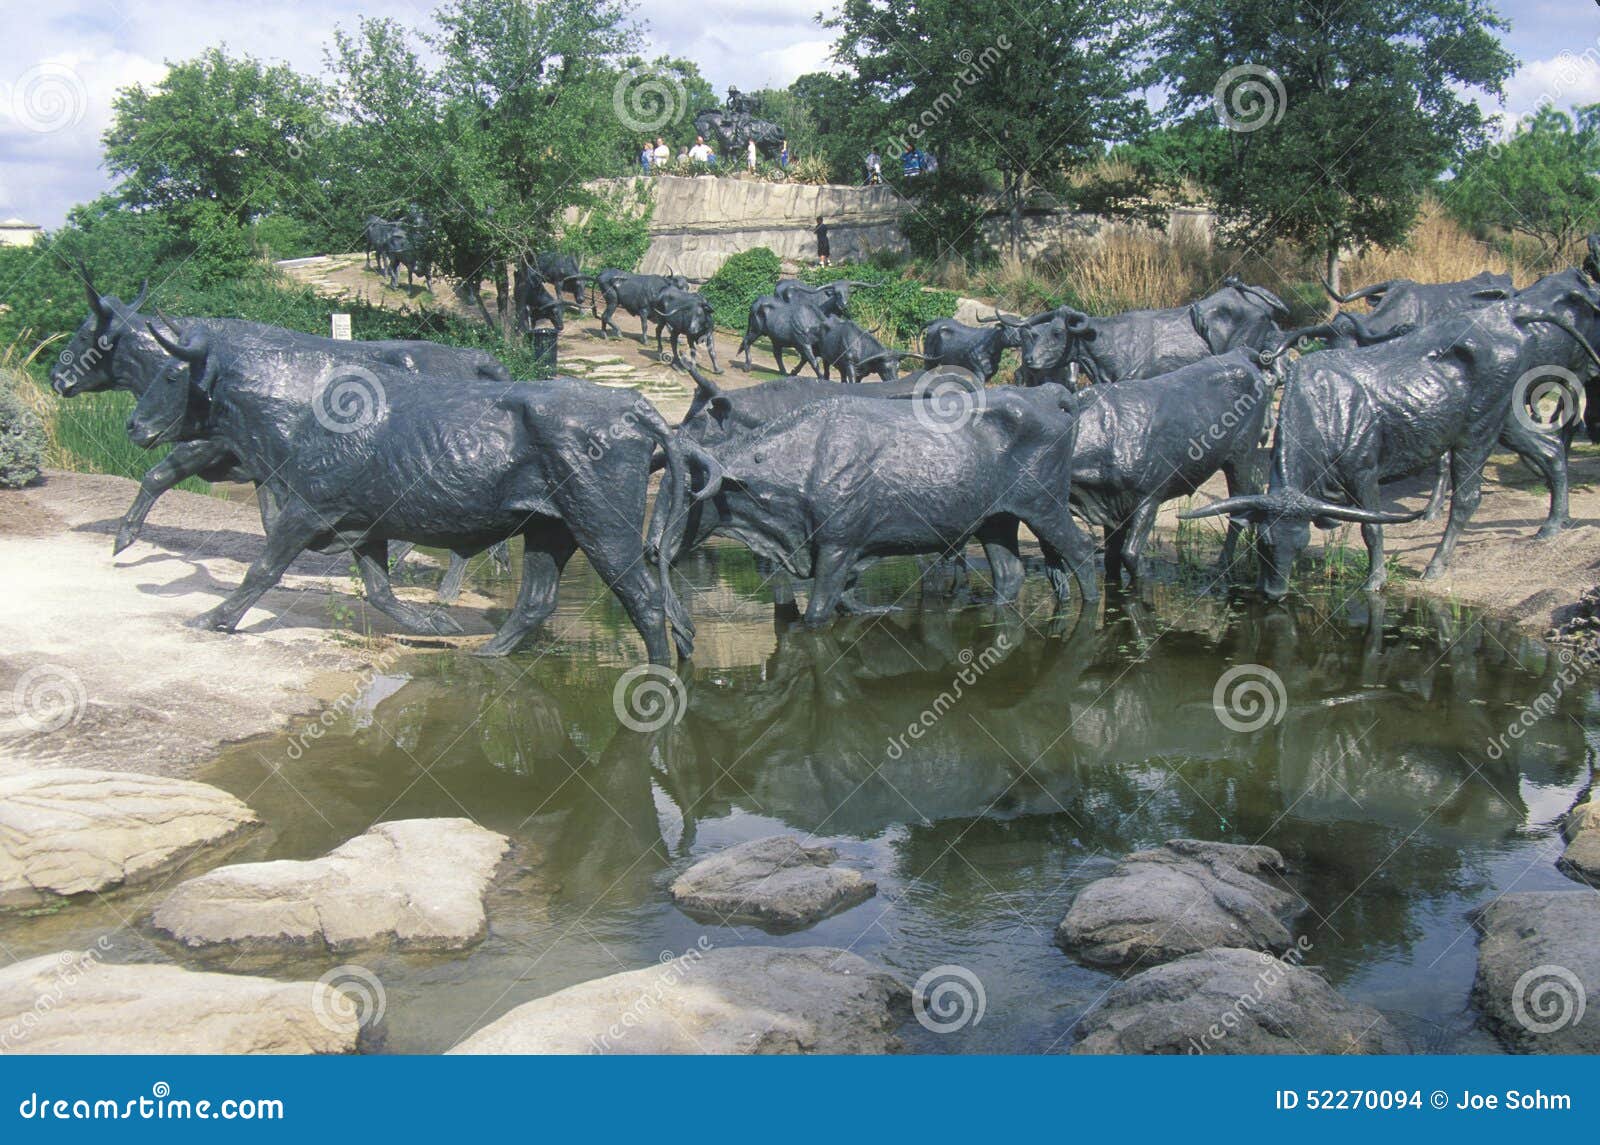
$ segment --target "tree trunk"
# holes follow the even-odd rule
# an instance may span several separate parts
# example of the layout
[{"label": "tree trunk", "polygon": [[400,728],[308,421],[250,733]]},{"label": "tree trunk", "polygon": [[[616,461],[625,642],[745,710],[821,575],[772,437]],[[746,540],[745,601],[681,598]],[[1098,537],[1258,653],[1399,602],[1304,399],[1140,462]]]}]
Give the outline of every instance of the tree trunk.
[{"label": "tree trunk", "polygon": [[1341,279],[1341,259],[1340,242],[1336,236],[1330,240],[1326,255],[1326,280],[1331,290],[1336,294],[1343,294]]},{"label": "tree trunk", "polygon": [[517,331],[514,298],[514,263],[510,261],[496,264],[497,312],[500,320],[502,336],[507,343],[514,341]]},{"label": "tree trunk", "polygon": [[1011,176],[1009,195],[1010,202],[1009,217],[1009,234],[1012,259],[1020,264],[1022,256],[1021,189],[1021,174],[1017,173]]}]

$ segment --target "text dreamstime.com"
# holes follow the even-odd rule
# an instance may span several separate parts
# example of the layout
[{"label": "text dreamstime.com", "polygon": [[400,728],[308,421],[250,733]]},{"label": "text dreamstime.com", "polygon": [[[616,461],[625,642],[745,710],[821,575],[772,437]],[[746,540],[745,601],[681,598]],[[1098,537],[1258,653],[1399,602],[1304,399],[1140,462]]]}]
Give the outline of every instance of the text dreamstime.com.
[{"label": "text dreamstime.com", "polygon": [[886,753],[890,759],[899,760],[909,748],[907,740],[918,741],[963,697],[966,688],[974,685],[987,671],[1004,659],[1011,646],[1009,638],[1001,632],[990,647],[975,655],[970,649],[963,649],[957,657],[964,666],[952,680],[950,686],[939,694],[931,705],[920,713],[919,717],[908,725],[905,733],[889,737]]},{"label": "text dreamstime.com", "polygon": [[169,1084],[156,1081],[148,1095],[125,1099],[101,1098],[58,1098],[32,1093],[18,1104],[20,1118],[33,1121],[136,1120],[282,1120],[286,1117],[282,1099],[260,1098],[226,1098],[221,1100],[172,1098]]}]

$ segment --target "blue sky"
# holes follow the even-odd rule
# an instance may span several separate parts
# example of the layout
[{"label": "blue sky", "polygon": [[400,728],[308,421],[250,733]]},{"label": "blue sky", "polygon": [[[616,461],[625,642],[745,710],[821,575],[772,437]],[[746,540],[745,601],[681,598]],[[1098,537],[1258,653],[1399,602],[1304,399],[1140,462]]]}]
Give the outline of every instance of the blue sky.
[{"label": "blue sky", "polygon": [[[107,124],[112,94],[125,84],[160,80],[164,59],[183,59],[216,42],[266,58],[282,59],[307,72],[321,72],[323,46],[337,25],[350,25],[361,12],[391,16],[408,23],[424,24],[434,1],[389,0],[381,5],[345,0],[293,3],[282,0],[57,0],[28,5],[10,0],[0,47],[0,218],[14,216],[51,226],[60,223],[68,206],[104,190],[110,181],[99,165],[99,134]],[[719,91],[731,83],[747,89],[786,82],[825,63],[830,37],[813,19],[825,0],[638,0],[637,14],[646,24],[653,51],[692,57]],[[1508,45],[1524,64],[1508,87],[1507,110],[1529,112],[1546,92],[1561,106],[1600,101],[1600,7],[1590,0],[1502,0],[1498,9],[1513,22]]]}]

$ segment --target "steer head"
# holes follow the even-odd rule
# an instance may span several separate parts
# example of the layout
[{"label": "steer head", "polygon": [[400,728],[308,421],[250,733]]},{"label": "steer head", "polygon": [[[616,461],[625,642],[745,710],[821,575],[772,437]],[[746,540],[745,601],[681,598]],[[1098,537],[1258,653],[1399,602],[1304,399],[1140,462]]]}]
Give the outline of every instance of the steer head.
[{"label": "steer head", "polygon": [[91,312],[61,352],[50,374],[51,384],[58,394],[67,396],[110,389],[116,385],[113,360],[117,344],[138,320],[138,311],[147,299],[149,290],[148,279],[144,282],[137,296],[130,304],[98,291],[87,268],[80,262],[77,269],[84,282]]},{"label": "steer head", "polygon": [[1022,320],[1014,319],[996,314],[994,320],[1017,331],[1024,366],[1034,370],[1053,370],[1065,362],[1076,342],[1093,340],[1096,335],[1090,316],[1074,308],[1063,306]]},{"label": "steer head", "polygon": [[1311,524],[1328,529],[1340,521],[1379,525],[1404,523],[1418,519],[1424,512],[1388,512],[1335,503],[1293,488],[1231,497],[1179,515],[1183,521],[1222,515],[1256,526],[1259,562],[1258,589],[1270,600],[1280,600],[1287,594],[1293,562],[1309,544]]},{"label": "steer head", "polygon": [[127,433],[135,445],[146,448],[189,438],[208,421],[211,388],[216,380],[217,370],[206,331],[197,325],[187,332],[158,312],[161,321],[177,334],[177,339],[168,336],[154,323],[146,323],[149,331],[172,359],[140,397],[127,424]]}]

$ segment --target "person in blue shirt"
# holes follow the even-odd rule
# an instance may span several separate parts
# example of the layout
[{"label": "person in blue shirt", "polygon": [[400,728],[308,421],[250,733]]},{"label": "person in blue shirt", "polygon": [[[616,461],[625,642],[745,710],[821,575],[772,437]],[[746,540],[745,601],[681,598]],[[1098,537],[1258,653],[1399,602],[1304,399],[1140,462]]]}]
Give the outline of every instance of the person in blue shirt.
[{"label": "person in blue shirt", "polygon": [[907,178],[913,178],[921,175],[923,171],[922,153],[918,150],[912,144],[908,143],[902,157],[902,175]]}]

